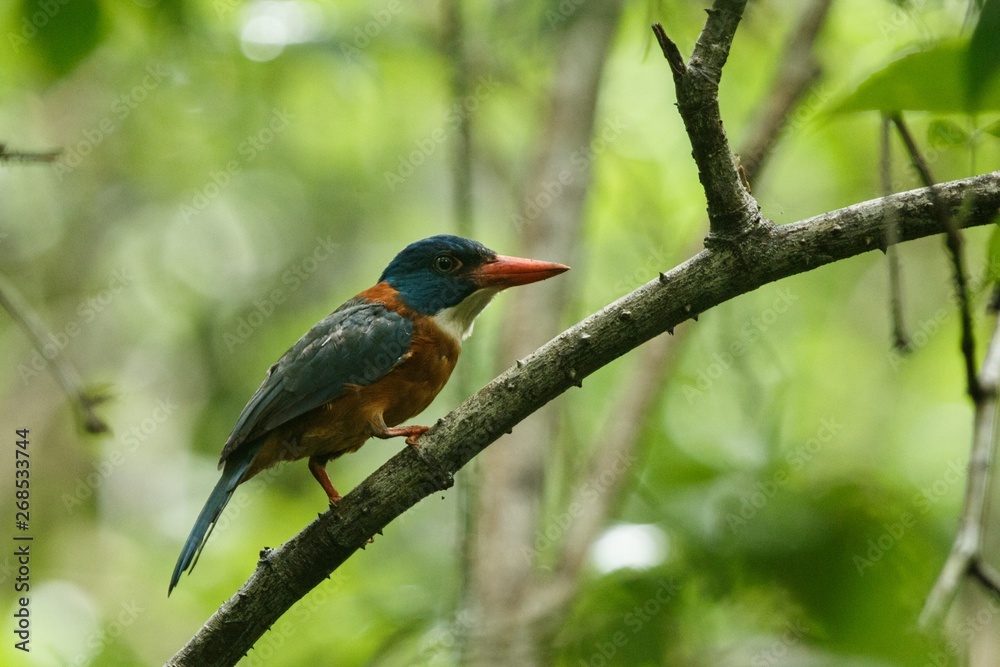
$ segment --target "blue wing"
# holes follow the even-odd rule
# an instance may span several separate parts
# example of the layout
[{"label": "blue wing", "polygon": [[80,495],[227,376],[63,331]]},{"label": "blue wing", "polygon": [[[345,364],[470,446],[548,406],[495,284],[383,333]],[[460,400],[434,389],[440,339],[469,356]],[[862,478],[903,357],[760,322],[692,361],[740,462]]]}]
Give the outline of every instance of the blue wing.
[{"label": "blue wing", "polygon": [[262,384],[243,410],[223,450],[220,464],[243,443],[255,440],[281,425],[340,396],[348,385],[368,385],[377,381],[403,360],[410,348],[413,326],[411,321],[388,309],[383,304],[356,298],[349,301],[315,325],[270,368]]},{"label": "blue wing", "polygon": [[171,578],[168,593],[176,586],[182,573],[193,568],[212,528],[263,444],[262,436],[284,423],[334,399],[343,393],[347,385],[366,385],[374,383],[403,360],[409,351],[413,328],[412,322],[381,305],[356,296],[314,326],[270,368],[262,384],[244,408],[223,450],[220,465],[224,465],[224,472],[198,517],[182,549]]}]

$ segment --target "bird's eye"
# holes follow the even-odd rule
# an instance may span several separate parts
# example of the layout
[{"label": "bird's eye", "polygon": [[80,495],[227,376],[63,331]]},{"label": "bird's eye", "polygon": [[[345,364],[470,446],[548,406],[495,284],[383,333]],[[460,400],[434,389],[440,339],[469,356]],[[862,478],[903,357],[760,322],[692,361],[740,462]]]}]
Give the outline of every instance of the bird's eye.
[{"label": "bird's eye", "polygon": [[451,255],[443,254],[435,257],[433,261],[433,267],[436,272],[443,274],[448,274],[454,272],[461,266],[461,262]]}]

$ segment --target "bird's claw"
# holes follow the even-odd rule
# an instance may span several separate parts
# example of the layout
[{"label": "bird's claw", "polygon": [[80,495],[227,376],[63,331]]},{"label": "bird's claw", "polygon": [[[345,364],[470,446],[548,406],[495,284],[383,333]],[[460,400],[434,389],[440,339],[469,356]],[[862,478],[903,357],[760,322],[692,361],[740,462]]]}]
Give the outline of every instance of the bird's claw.
[{"label": "bird's claw", "polygon": [[410,446],[418,450],[422,445],[417,440],[428,431],[430,427],[413,427],[415,430],[406,438],[405,443]]}]

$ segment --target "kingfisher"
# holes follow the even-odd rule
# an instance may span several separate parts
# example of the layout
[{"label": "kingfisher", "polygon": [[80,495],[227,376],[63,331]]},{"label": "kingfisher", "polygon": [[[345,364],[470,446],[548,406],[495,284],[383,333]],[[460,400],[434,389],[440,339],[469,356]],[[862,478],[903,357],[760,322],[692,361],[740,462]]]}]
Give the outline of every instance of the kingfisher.
[{"label": "kingfisher", "polygon": [[308,458],[308,467],[333,506],[342,498],[328,476],[325,463],[359,449],[369,438],[405,437],[407,446],[419,447],[418,438],[430,428],[422,425],[399,425],[424,411],[444,386],[458,361],[463,340],[471,334],[475,319],[502,289],[548,279],[569,269],[561,264],[499,255],[476,241],[451,235],[437,235],[410,244],[391,261],[375,286],[359,293],[312,327],[268,370],[263,381],[240,414],[222,450],[219,466],[223,471],[183,546],[171,578],[168,596],[184,571],[192,569],[213,527],[238,485],[281,462]]}]

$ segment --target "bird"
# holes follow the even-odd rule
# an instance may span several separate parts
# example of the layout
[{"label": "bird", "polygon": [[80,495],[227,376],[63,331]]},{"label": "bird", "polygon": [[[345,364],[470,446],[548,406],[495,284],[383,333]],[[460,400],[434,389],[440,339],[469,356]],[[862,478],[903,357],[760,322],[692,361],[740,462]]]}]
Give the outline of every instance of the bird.
[{"label": "bird", "polygon": [[419,447],[418,440],[430,427],[402,424],[425,410],[447,382],[457,362],[464,340],[471,334],[475,319],[501,290],[540,281],[568,271],[568,265],[500,255],[476,241],[452,235],[437,235],[411,243],[393,258],[375,285],[357,294],[312,327],[269,368],[262,383],[241,412],[220,454],[221,477],[209,496],[181,550],[170,581],[168,597],[184,571],[192,571],[207,539],[237,486],[278,463],[308,458],[308,468],[334,507],[342,498],[328,476],[325,465],[343,454],[358,450],[368,439],[404,437],[408,446]]}]

